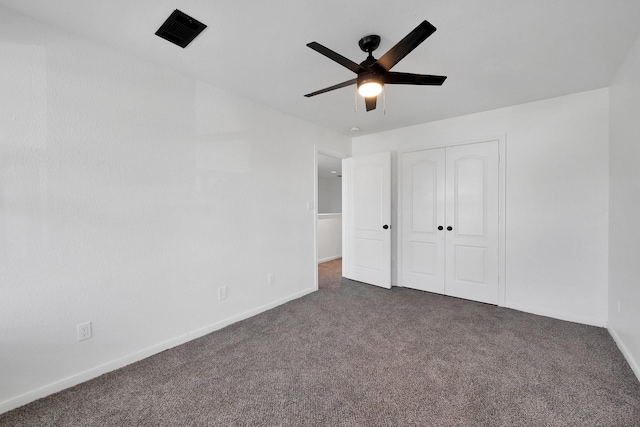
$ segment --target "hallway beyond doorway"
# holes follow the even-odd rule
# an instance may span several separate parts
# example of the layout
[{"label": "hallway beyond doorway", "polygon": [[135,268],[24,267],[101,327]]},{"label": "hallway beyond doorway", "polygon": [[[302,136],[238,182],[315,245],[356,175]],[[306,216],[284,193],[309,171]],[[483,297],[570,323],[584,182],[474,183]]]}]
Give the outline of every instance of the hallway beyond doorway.
[{"label": "hallway beyond doorway", "polygon": [[342,257],[334,260],[318,264],[318,290],[329,289],[336,289],[341,286],[342,276]]}]

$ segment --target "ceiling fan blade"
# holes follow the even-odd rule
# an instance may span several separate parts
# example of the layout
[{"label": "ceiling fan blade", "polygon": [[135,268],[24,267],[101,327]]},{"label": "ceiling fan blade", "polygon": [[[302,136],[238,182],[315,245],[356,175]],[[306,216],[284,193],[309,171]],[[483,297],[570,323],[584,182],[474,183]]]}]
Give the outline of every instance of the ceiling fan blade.
[{"label": "ceiling fan blade", "polygon": [[365,99],[366,111],[370,111],[375,109],[376,108],[377,96],[374,96],[370,97],[366,97]]},{"label": "ceiling fan blade", "polygon": [[388,72],[385,77],[385,84],[397,84],[420,85],[442,85],[448,76],[424,75],[408,73]]},{"label": "ceiling fan blade", "polygon": [[433,33],[437,29],[431,24],[425,20],[393,47],[378,60],[377,63],[378,64],[388,71],[414,49]]},{"label": "ceiling fan blade", "polygon": [[355,84],[357,83],[357,79],[352,79],[347,81],[325,88],[317,91],[304,95],[306,97],[310,97],[314,96],[330,91]]},{"label": "ceiling fan blade", "polygon": [[356,73],[359,73],[364,70],[360,65],[337,53],[316,42],[312,42],[307,44],[307,46],[334,61]]}]

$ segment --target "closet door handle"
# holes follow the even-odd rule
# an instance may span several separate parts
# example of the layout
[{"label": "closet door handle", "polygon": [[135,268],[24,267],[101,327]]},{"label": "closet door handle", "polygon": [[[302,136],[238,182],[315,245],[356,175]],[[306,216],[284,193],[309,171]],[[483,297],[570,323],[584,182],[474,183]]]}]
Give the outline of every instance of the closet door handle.
[{"label": "closet door handle", "polygon": [[438,226],[438,230],[441,230],[439,231],[443,230],[443,226]]},{"label": "closet door handle", "polygon": [[454,229],[450,226],[448,226],[447,229],[448,231],[452,231]]},{"label": "closet door handle", "polygon": [[383,229],[385,229],[385,230],[389,228],[389,227],[386,223],[384,226],[383,224]]}]

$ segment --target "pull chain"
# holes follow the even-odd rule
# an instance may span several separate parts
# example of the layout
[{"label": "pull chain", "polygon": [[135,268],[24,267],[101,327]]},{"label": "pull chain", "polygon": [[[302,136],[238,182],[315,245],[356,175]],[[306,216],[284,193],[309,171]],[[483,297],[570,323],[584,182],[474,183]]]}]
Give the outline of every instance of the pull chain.
[{"label": "pull chain", "polygon": [[386,115],[386,88],[387,87],[383,86],[383,115]]},{"label": "pull chain", "polygon": [[354,111],[356,112],[358,111],[357,108],[358,93],[357,84],[354,93]]}]

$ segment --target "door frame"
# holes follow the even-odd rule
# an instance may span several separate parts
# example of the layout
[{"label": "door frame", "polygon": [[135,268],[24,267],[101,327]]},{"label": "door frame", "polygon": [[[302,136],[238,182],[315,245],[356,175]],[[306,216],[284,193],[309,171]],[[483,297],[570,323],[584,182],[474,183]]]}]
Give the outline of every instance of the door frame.
[{"label": "door frame", "polygon": [[[396,204],[397,208],[400,209],[403,196],[403,192],[400,178],[403,174],[402,159],[404,153],[464,145],[469,145],[494,141],[498,141],[498,153],[499,157],[498,168],[498,179],[499,183],[498,196],[498,202],[499,232],[498,243],[499,247],[498,254],[499,263],[498,268],[498,306],[502,307],[506,306],[506,296],[507,292],[506,279],[506,203],[506,133],[498,136],[491,136],[483,138],[474,138],[470,140],[454,141],[454,142],[422,146],[398,150],[396,169],[397,170],[396,185],[398,197]],[[402,215],[397,211],[398,231],[396,235],[397,260],[396,265],[401,267],[403,254],[402,251],[402,232],[404,225],[402,222]],[[398,280],[396,286],[401,286],[402,280],[402,269],[398,267],[396,271]]]},{"label": "door frame", "polygon": [[[319,271],[318,266],[318,235],[317,231],[318,225],[318,184],[319,186],[318,177],[318,156],[319,154],[341,159],[344,159],[350,157],[346,153],[314,145],[314,200],[313,204],[314,222],[313,220],[314,227],[313,231],[314,239],[314,258],[313,262],[314,266],[314,289],[318,291],[318,275]],[[341,210],[345,210],[343,206]]]}]

